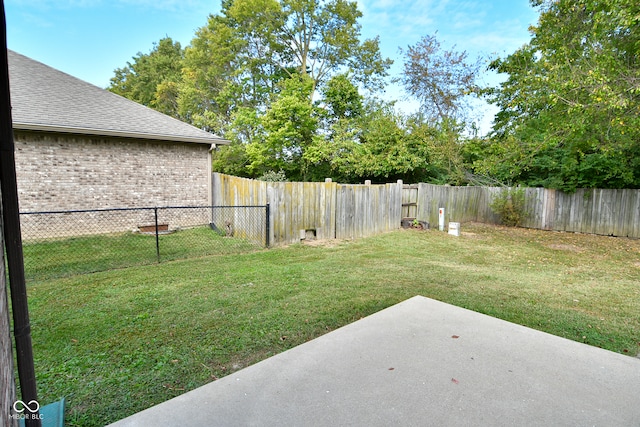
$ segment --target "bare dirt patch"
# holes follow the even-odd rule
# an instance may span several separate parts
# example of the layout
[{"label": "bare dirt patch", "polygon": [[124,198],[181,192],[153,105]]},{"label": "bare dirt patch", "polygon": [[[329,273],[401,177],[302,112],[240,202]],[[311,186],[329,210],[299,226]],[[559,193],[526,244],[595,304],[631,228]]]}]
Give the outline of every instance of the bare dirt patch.
[{"label": "bare dirt patch", "polygon": [[333,239],[306,239],[301,241],[302,244],[307,246],[318,247],[330,248],[338,246],[345,242],[345,240]]},{"label": "bare dirt patch", "polygon": [[474,239],[480,238],[477,233],[471,232],[465,232],[463,231],[459,234],[461,234],[461,236],[469,238],[476,238]]}]

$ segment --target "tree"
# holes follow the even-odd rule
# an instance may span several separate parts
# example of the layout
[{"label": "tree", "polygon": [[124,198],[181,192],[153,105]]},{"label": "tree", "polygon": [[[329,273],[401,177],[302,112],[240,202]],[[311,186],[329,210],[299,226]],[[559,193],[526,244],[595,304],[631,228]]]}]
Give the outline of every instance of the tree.
[{"label": "tree", "polygon": [[487,147],[487,157],[478,163],[478,168],[506,181],[571,191],[580,187],[623,188],[640,186],[640,27],[640,4],[630,0],[587,0],[579,2],[568,0],[532,0],[532,4],[541,10],[538,26],[532,27],[532,41],[505,58],[492,61],[490,68],[509,76],[497,89],[488,91],[489,97],[500,109],[495,122],[493,144]]},{"label": "tree", "polygon": [[198,29],[194,38],[185,53],[183,76],[178,103],[180,115],[192,124],[209,131],[224,134],[232,119],[232,114],[240,108],[255,108],[258,102],[255,90],[251,99],[244,95],[242,74],[243,70],[240,53],[244,43],[223,17],[210,16],[207,26]]},{"label": "tree", "polygon": [[445,120],[459,120],[464,119],[465,107],[465,98],[476,90],[476,79],[480,70],[479,61],[469,62],[467,52],[457,52],[453,50],[444,50],[434,34],[422,37],[416,45],[408,47],[404,53],[405,57],[404,68],[401,80],[409,94],[417,98],[420,102],[420,109],[427,119],[434,122],[439,122]]},{"label": "tree", "polygon": [[126,66],[115,70],[115,76],[110,79],[109,90],[115,93],[172,116],[177,117],[178,113],[177,103],[184,53],[179,42],[175,42],[167,36],[155,44],[149,54],[138,53],[133,59],[133,63],[128,62]]},{"label": "tree", "polygon": [[[393,106],[375,100],[374,96],[386,77],[391,61],[381,57],[377,38],[361,41],[358,3],[344,0],[224,0],[220,14],[209,16],[207,25],[199,29],[182,57],[181,80],[163,80],[155,86],[165,93],[177,90],[177,97],[156,98],[176,104],[179,117],[199,127],[223,135],[233,143],[213,154],[213,170],[256,178],[271,173],[283,173],[291,180],[318,180],[329,176],[343,181],[360,182],[365,178],[379,181],[401,179],[412,181],[436,179],[442,182],[458,181],[461,175],[460,146],[462,127],[450,116],[458,112],[462,102],[452,94],[447,95],[453,106],[442,107],[442,114],[432,121],[426,120],[424,115],[405,116],[394,111]],[[140,55],[135,64],[139,81],[155,75],[145,65],[151,62],[147,56]],[[437,66],[454,69],[462,65],[457,62]],[[131,91],[132,86],[122,84],[122,92]],[[124,82],[131,81],[128,77],[115,80]],[[457,154],[455,159],[445,157],[452,153]],[[438,44],[437,49],[431,53],[442,54]]]},{"label": "tree", "polygon": [[343,119],[358,118],[363,112],[363,98],[360,94],[357,87],[349,78],[348,74],[338,74],[330,79],[327,83],[323,91],[323,100],[327,110],[327,114],[330,119],[334,121]]},{"label": "tree", "polygon": [[392,104],[371,100],[362,106],[362,111],[357,117],[342,117],[332,123],[330,130],[323,138],[317,138],[307,151],[307,155],[312,163],[325,165],[329,175],[344,182],[361,182],[367,179],[380,182],[384,181],[402,179],[408,182],[418,182],[430,178],[433,171],[430,162],[429,145],[427,139],[431,138],[431,133],[426,130],[427,125],[412,117],[407,117],[395,111]]},{"label": "tree", "polygon": [[432,177],[431,181],[440,184],[462,185],[467,183],[467,170],[469,166],[465,160],[465,154],[469,141],[467,138],[463,137],[464,126],[452,119],[445,119],[434,124],[422,123],[416,128],[424,141],[430,156],[430,166]]},{"label": "tree", "polygon": [[228,129],[233,111],[241,107],[254,108],[263,114],[281,88],[280,82],[302,76],[312,82],[311,90],[308,94],[310,103],[319,89],[336,74],[350,70],[353,81],[365,88],[373,90],[379,87],[392,61],[380,57],[378,39],[360,41],[360,25],[357,20],[362,16],[355,3],[343,0],[318,1],[314,0],[234,0],[223,2],[221,14],[210,16],[208,25],[198,30],[191,47],[187,49],[185,61],[185,76],[180,97],[180,113],[200,126],[222,133]]},{"label": "tree", "polygon": [[252,177],[249,173],[247,166],[249,162],[246,151],[246,145],[234,140],[233,139],[229,145],[222,146],[213,152],[212,165],[213,171],[241,177]]},{"label": "tree", "polygon": [[313,81],[309,76],[302,75],[284,80],[281,84],[281,91],[261,119],[261,124],[264,130],[263,138],[255,140],[247,146],[247,154],[250,161],[247,167],[252,174],[258,176],[270,171],[284,171],[289,179],[306,181],[309,165],[304,154],[306,149],[311,145],[316,137],[318,118],[315,107],[311,103],[309,95],[313,89]]},{"label": "tree", "polygon": [[403,179],[408,182],[419,182],[428,176],[430,155],[424,132],[420,132],[422,123],[409,118],[404,117],[389,107],[384,107],[380,105],[369,111],[363,123],[359,143],[355,152],[357,156],[353,171],[360,176],[379,181]]},{"label": "tree", "polygon": [[[244,169],[244,175],[256,177],[271,171],[283,171],[289,179],[322,179],[329,170],[327,160],[314,154],[334,123],[343,118],[355,118],[363,108],[359,88],[374,92],[384,79],[391,61],[382,59],[377,39],[360,41],[360,14],[356,3],[343,0],[234,0],[223,2],[220,14],[210,16],[207,26],[199,29],[190,47],[186,49],[179,101],[180,115],[200,127],[219,133],[240,144],[221,151],[215,158],[241,162],[223,167],[226,171]],[[214,165],[223,166],[218,160]]]},{"label": "tree", "polygon": [[353,71],[357,80],[366,87],[373,88],[380,83],[392,61],[381,57],[378,38],[360,41],[360,25],[357,20],[362,17],[362,13],[358,10],[357,3],[344,0],[319,1],[315,0],[282,0],[283,25],[276,34],[281,50],[279,55],[274,55],[280,69],[285,70],[293,68],[303,75],[309,75],[314,84],[312,93],[333,74],[345,68]]}]

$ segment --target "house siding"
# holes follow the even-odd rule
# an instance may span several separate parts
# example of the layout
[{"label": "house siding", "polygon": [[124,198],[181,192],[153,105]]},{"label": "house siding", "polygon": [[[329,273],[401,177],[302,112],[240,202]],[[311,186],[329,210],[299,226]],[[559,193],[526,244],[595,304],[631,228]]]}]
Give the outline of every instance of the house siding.
[{"label": "house siding", "polygon": [[200,144],[108,137],[98,137],[15,130],[15,137],[17,177],[21,212],[64,210],[144,207],[177,205],[181,206],[210,204],[211,190],[211,164],[208,144]]}]

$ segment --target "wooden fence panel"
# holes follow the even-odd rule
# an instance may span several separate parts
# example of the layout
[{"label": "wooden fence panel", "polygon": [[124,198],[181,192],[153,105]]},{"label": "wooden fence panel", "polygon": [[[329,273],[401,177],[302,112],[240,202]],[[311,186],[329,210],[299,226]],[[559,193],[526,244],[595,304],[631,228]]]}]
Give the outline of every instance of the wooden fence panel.
[{"label": "wooden fence panel", "polygon": [[270,240],[272,244],[279,242],[285,241],[285,237],[284,233],[285,227],[285,216],[281,209],[277,207],[284,205],[285,201],[284,200],[285,193],[283,183],[275,183],[269,186],[269,197],[268,202],[270,205],[270,217],[271,215],[270,224],[271,229],[270,232],[272,237]]},{"label": "wooden fence panel", "polygon": [[267,182],[255,181],[231,176],[222,174],[214,173],[212,179],[212,189],[213,193],[212,198],[214,206],[246,206],[265,205],[267,202]]},{"label": "wooden fence panel", "polygon": [[[630,189],[620,190],[610,189],[578,189],[575,193],[569,194],[556,190],[539,188],[525,188],[525,208],[526,216],[521,226],[530,228],[640,238],[640,190]],[[429,221],[432,227],[438,223],[438,208],[445,208],[445,223],[474,221],[495,224],[499,223],[499,218],[490,208],[492,200],[501,192],[508,189],[493,187],[458,187],[442,186],[420,183],[418,187],[416,214],[416,219]],[[407,203],[409,193],[405,191],[403,195],[403,204]]]},{"label": "wooden fence panel", "polygon": [[396,183],[386,184],[386,192],[385,196],[387,199],[382,201],[383,206],[386,202],[387,212],[386,210],[384,220],[386,225],[385,229],[380,231],[390,231],[399,228],[402,217],[402,189],[403,185],[401,180]]},{"label": "wooden fence panel", "polygon": [[317,231],[317,237],[320,239],[331,239],[336,237],[336,208],[337,186],[334,182],[318,183],[319,190],[319,202],[316,223],[320,225]]},{"label": "wooden fence panel", "polygon": [[402,218],[410,218],[414,219],[417,218],[417,213],[419,185],[415,184],[416,185],[404,185],[402,191]]},{"label": "wooden fence panel", "polygon": [[629,212],[627,221],[630,225],[628,228],[628,236],[640,236],[640,191],[626,190],[633,195],[629,199],[628,208]]},{"label": "wooden fence panel", "polygon": [[[331,182],[319,183],[270,183],[229,176],[215,173],[212,178],[213,200],[215,205],[263,205],[269,203],[271,207],[271,243],[294,243],[305,237],[307,231],[315,234],[317,238],[330,239],[334,238],[347,239],[367,236],[399,228],[402,217],[409,217],[427,221],[434,227],[438,223],[438,209],[445,208],[445,223],[474,221],[497,224],[500,218],[490,208],[492,200],[505,188],[493,187],[463,187],[441,186],[423,183],[408,185],[397,183],[382,185],[344,185]],[[530,228],[640,238],[640,190],[579,189],[573,194],[542,188],[525,188],[525,210],[527,214],[521,226]]]},{"label": "wooden fence panel", "polygon": [[445,222],[453,221],[457,222],[482,221],[493,218],[494,215],[490,208],[491,196],[495,193],[497,189],[477,187],[461,187],[441,186],[422,183],[418,185],[417,207],[416,211],[417,219],[427,221],[433,226],[437,225],[439,220],[439,208],[445,208]]},{"label": "wooden fence panel", "polygon": [[544,221],[543,214],[543,208],[544,200],[539,193],[538,188],[527,188],[525,191],[525,211],[527,214],[523,221],[523,226],[530,228],[541,228]]},{"label": "wooden fence panel", "polygon": [[344,185],[339,185],[337,190],[336,213],[336,238],[338,239],[353,238],[353,229],[352,231],[353,224],[354,196],[353,187]]},{"label": "wooden fence panel", "polygon": [[270,204],[270,241],[274,244],[286,244],[298,242],[308,234],[324,239],[331,239],[335,238],[348,239],[367,236],[399,228],[402,214],[402,183],[380,185],[344,185],[331,182],[311,183],[274,182],[269,183],[214,173],[212,179],[213,203],[220,206],[261,205]]}]

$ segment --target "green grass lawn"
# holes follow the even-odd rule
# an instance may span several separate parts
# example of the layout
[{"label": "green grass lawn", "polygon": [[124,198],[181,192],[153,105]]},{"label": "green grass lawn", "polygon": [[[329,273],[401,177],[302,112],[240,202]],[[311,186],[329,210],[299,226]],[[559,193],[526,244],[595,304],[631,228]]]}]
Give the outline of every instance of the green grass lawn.
[{"label": "green grass lawn", "polygon": [[34,282],[29,287],[31,323],[40,403],[45,404],[65,396],[67,400],[67,426],[101,426],[173,397],[411,297],[423,295],[588,344],[633,356],[640,350],[640,241],[636,240],[496,227],[476,224],[462,224],[463,236],[455,237],[435,231],[403,230],[361,240],[317,245],[296,245],[249,253],[198,258]]},{"label": "green grass lawn", "polygon": [[155,263],[165,261],[201,256],[238,253],[252,251],[262,247],[262,243],[240,238],[227,238],[205,226],[175,231],[171,234],[159,235],[158,245],[154,234],[143,234],[130,232],[25,242],[23,246],[25,265],[25,273],[27,282],[43,280]]}]

